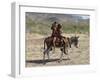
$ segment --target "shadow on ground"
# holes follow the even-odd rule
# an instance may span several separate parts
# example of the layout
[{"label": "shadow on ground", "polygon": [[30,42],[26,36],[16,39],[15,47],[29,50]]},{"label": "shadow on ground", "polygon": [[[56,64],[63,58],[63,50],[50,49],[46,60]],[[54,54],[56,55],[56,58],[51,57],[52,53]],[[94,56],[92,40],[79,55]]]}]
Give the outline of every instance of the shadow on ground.
[{"label": "shadow on ground", "polygon": [[[26,60],[26,63],[30,63],[41,64],[44,62],[43,60]],[[59,59],[48,59],[50,60],[46,59],[45,60],[45,62],[52,62],[59,61]],[[71,60],[69,59],[62,59],[63,61],[67,60]]]}]

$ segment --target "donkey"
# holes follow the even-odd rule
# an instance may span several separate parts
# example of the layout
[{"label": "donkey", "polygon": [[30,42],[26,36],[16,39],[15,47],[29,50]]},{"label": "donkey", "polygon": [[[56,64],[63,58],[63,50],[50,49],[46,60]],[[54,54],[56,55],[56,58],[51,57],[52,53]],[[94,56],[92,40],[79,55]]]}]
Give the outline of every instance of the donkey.
[{"label": "donkey", "polygon": [[47,55],[49,61],[49,53],[52,49],[54,47],[60,48],[61,52],[62,52],[60,57],[59,61],[62,61],[63,52],[65,55],[68,55],[68,47],[71,47],[70,43],[69,38],[63,37],[63,35],[61,39],[59,38],[56,39],[55,44],[54,46],[53,41],[53,37],[50,36],[50,37],[45,38],[44,42],[44,46],[43,59],[45,65],[45,55]]}]

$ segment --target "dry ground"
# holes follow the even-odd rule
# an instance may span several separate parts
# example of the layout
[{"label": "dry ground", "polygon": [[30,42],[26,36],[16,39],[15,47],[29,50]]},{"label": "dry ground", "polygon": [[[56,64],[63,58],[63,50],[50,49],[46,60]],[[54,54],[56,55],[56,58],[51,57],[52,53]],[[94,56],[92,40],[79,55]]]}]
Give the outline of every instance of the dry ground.
[{"label": "dry ground", "polygon": [[[87,34],[77,34],[79,37],[79,48],[75,48],[73,45],[72,48],[69,49],[68,54],[69,54],[68,56],[66,55],[63,56],[63,61],[60,63],[58,63],[58,59],[59,59],[61,53],[59,49],[56,49],[56,50],[54,54],[51,52],[50,53],[50,60],[44,65],[43,64],[42,59],[43,61],[43,41],[46,36],[44,36],[37,34],[31,34],[27,33],[26,36],[26,55],[25,53],[26,57],[26,67],[42,66],[50,66],[53,65],[51,66],[60,65],[78,65],[89,64],[89,58],[90,60],[89,55],[89,35]],[[67,37],[68,36],[74,36],[74,34],[62,34]],[[69,56],[70,58],[70,60],[66,58]]]}]

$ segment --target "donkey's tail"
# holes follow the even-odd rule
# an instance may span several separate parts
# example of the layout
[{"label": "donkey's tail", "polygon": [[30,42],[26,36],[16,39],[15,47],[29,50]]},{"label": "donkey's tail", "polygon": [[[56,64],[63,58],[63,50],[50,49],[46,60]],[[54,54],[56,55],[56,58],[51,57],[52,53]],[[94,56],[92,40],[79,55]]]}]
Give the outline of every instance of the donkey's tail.
[{"label": "donkey's tail", "polygon": [[46,38],[44,41],[44,51],[45,49]]}]

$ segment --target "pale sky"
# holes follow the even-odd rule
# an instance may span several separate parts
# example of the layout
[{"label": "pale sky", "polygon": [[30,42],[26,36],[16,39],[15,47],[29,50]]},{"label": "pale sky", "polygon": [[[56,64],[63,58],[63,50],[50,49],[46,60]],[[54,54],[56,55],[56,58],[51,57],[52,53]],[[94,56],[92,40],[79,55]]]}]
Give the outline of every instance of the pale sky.
[{"label": "pale sky", "polygon": [[89,16],[80,16],[84,19],[89,19]]}]

